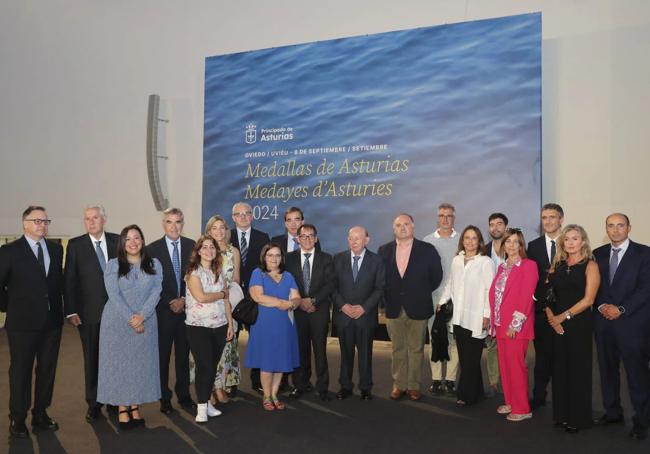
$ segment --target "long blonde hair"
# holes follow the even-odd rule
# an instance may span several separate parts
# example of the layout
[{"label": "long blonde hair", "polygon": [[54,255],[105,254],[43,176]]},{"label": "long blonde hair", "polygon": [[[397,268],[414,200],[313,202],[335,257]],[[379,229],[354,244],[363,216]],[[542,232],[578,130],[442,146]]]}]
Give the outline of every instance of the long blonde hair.
[{"label": "long blonde hair", "polygon": [[571,231],[575,231],[579,233],[583,241],[582,247],[580,251],[581,259],[578,263],[582,263],[591,259],[592,257],[592,251],[587,233],[582,226],[575,224],[570,224],[563,228],[561,233],[556,242],[556,254],[552,262],[548,272],[549,274],[554,272],[561,261],[567,261],[568,255],[564,247],[564,243],[567,233]]}]

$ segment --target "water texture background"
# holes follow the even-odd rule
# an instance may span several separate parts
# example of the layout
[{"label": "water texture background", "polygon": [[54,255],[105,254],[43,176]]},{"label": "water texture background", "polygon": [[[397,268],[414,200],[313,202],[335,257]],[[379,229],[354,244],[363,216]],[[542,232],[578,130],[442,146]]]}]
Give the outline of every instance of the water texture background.
[{"label": "water texture background", "polygon": [[[417,237],[421,238],[435,229],[437,205],[449,201],[457,208],[456,230],[470,223],[479,226],[487,237],[487,216],[496,210],[508,214],[511,226],[523,227],[527,240],[537,237],[541,190],[541,15],[537,13],[296,45],[206,58],[203,187],[203,221],[217,212],[229,220],[232,204],[247,197],[248,188],[276,186],[275,198],[256,198],[246,200],[254,206],[255,226],[273,235],[284,233],[283,212],[292,204],[303,208],[307,221],[317,225],[323,249],[332,253],[345,249],[347,228],[360,223],[369,229],[372,239],[370,250],[392,239],[392,219],[402,211],[415,216]],[[313,190],[323,179],[338,186],[355,185],[390,185],[390,195],[360,196],[313,196]],[[347,158],[349,165],[354,161],[408,161],[398,172],[338,173]],[[248,168],[288,165],[292,159],[296,166],[311,164],[311,175],[246,178]],[[317,175],[315,170],[324,159],[335,164],[333,174]],[[284,129],[286,135],[262,142],[262,130]],[[305,187],[287,201],[276,189]],[[246,143],[246,127],[255,124],[255,143]],[[354,147],[379,144],[379,150],[354,149]],[[343,151],[322,153],[336,147]]]}]

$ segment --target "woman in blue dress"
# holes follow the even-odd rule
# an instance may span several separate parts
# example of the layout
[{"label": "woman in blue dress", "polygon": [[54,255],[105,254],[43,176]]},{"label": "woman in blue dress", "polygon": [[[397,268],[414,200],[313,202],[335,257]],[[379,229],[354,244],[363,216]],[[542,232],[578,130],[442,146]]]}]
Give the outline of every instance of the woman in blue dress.
[{"label": "woman in blue dress", "polygon": [[158,260],[150,258],[146,252],[143,233],[137,225],[131,225],[124,228],[120,235],[116,259],[111,259],[107,264],[104,277],[108,300],[103,311],[100,328],[97,402],[119,406],[119,428],[124,429],[144,425],[144,421],[139,412],[138,404],[160,400],[161,394],[159,368],[158,335],[156,309],[162,287],[162,269]]},{"label": "woman in blue dress", "polygon": [[298,339],[292,311],[298,306],[300,297],[294,278],[290,273],[284,271],[284,256],[279,244],[269,243],[262,250],[260,257],[261,267],[254,270],[249,283],[249,291],[251,298],[260,305],[256,323],[251,326],[245,365],[250,368],[259,368],[261,372],[261,380],[264,393],[263,406],[265,410],[285,410],[285,404],[279,400],[277,396],[283,373],[292,371],[299,366]]}]

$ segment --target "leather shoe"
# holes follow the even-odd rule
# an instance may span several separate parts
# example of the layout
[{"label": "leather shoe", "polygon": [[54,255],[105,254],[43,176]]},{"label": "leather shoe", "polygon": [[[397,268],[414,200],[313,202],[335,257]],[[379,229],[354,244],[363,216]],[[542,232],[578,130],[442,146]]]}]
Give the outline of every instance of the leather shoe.
[{"label": "leather shoe", "polygon": [[29,437],[29,432],[26,426],[24,421],[11,420],[9,430],[10,428],[10,437],[13,438],[20,438],[20,439]]},{"label": "leather shoe", "polygon": [[342,400],[345,399],[351,395],[352,395],[352,390],[344,388],[342,388],[336,393],[336,397],[338,400]]},{"label": "leather shoe", "polygon": [[58,430],[59,426],[54,420],[49,417],[44,410],[41,414],[32,415],[31,423],[33,428],[41,430],[50,430],[54,431]]},{"label": "leather shoe", "polygon": [[405,393],[405,392],[397,388],[393,388],[390,394],[390,399],[395,400],[399,400]]},{"label": "leather shoe", "polygon": [[612,424],[620,424],[624,423],[624,419],[622,415],[616,418],[610,418],[605,414],[598,418],[593,420],[593,424],[596,425],[602,426]]},{"label": "leather shoe", "polygon": [[318,394],[320,400],[323,401],[330,401],[331,399],[327,391],[319,391]]},{"label": "leather shoe", "polygon": [[91,423],[97,420],[101,414],[101,406],[99,405],[93,405],[88,407],[87,414],[86,412],[85,418],[88,423]]},{"label": "leather shoe", "polygon": [[299,399],[304,393],[303,391],[297,388],[295,388],[289,393],[289,397],[295,399]]},{"label": "leather shoe", "polygon": [[174,410],[170,400],[168,399],[161,399],[160,404],[160,412],[164,414],[171,414]]},{"label": "leather shoe", "polygon": [[634,424],[633,428],[629,435],[632,439],[639,440],[644,440],[647,438],[648,432],[648,427],[643,426],[636,424]]},{"label": "leather shoe", "polygon": [[407,390],[407,392],[408,396],[411,401],[417,401],[421,399],[421,395],[420,391],[416,390]]},{"label": "leather shoe", "polygon": [[368,390],[361,390],[360,395],[361,400],[372,400],[372,395],[370,391]]},{"label": "leather shoe", "polygon": [[570,434],[574,434],[579,432],[579,430],[578,428],[574,426],[566,425],[565,430],[565,432]]},{"label": "leather shoe", "polygon": [[190,398],[185,398],[187,399],[179,400],[179,402],[180,406],[186,410],[191,411],[196,410],[197,408],[197,404]]}]

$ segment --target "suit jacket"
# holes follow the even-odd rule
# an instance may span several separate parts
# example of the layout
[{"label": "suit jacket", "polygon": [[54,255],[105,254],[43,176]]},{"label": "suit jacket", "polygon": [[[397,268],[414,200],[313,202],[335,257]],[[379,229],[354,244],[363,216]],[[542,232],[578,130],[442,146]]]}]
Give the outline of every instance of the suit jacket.
[{"label": "suit jacket", "polygon": [[39,330],[61,326],[63,319],[63,273],[62,269],[63,249],[59,244],[46,240],[46,245],[50,258],[49,270],[47,276],[43,272],[34,253],[23,235],[22,237],[0,248],[0,311],[7,313],[5,326],[7,330]]},{"label": "suit jacket", "polygon": [[[95,245],[87,233],[69,240],[66,252],[65,269],[65,315],[78,314],[83,323],[92,324],[100,323],[104,306],[108,298],[104,282],[104,275],[97,257]],[[107,261],[116,257],[119,235],[113,233],[105,232],[106,243],[108,256]]]},{"label": "suit jacket", "polygon": [[[282,235],[274,236],[271,240],[271,242],[278,243],[280,246],[285,255],[288,253],[287,248],[288,237],[288,233],[286,233]],[[315,244],[315,248],[317,251],[321,251],[320,241]]]},{"label": "suit jacket", "polygon": [[538,311],[542,310],[542,301],[545,299],[547,290],[549,286],[546,282],[548,271],[550,267],[550,263],[546,246],[546,240],[544,235],[543,235],[528,243],[527,256],[536,263],[538,270],[538,280],[534,294],[535,300],[539,303],[535,306]]},{"label": "suit jacket", "polygon": [[638,335],[633,333],[646,333],[650,325],[650,248],[630,240],[629,246],[619,264],[613,280],[610,286],[609,264],[611,249],[611,243],[595,249],[594,253],[601,275],[601,281],[595,304],[596,308],[603,304],[611,304],[624,307],[626,312],[617,319],[612,321],[606,320],[599,312],[595,311],[596,329],[603,328],[608,325],[627,332],[631,335]]},{"label": "suit jacket", "polygon": [[169,307],[169,302],[179,296],[185,296],[186,288],[184,277],[195,241],[185,237],[180,237],[181,247],[180,255],[181,265],[181,284],[180,293],[178,288],[171,258],[169,252],[165,237],[163,237],[151,243],[147,247],[147,251],[152,258],[156,258],[160,261],[163,271],[162,289],[159,301],[157,307],[157,311],[167,311],[173,313]]},{"label": "suit jacket", "polygon": [[[338,328],[342,329],[351,323],[363,328],[374,328],[378,322],[378,306],[383,297],[385,282],[385,268],[382,258],[373,252],[366,250],[363,260],[359,269],[356,282],[353,280],[351,251],[347,250],[336,255],[333,260],[334,274],[334,290],[332,296],[334,306],[333,319]],[[360,305],[364,308],[365,313],[358,319],[352,319],[340,310],[345,304]]]},{"label": "suit jacket", "polygon": [[[288,254],[286,260],[286,270],[292,274],[297,284],[300,295],[304,298],[309,297],[314,298],[314,303],[316,306],[316,312],[320,314],[326,314],[329,319],[329,310],[334,283],[333,274],[333,260],[331,255],[321,251],[314,251],[311,274],[310,285],[309,291],[306,291],[303,280],[301,260],[301,251],[297,250]],[[298,310],[295,315],[307,314],[304,311]]]},{"label": "suit jacket", "polygon": [[[250,238],[248,246],[247,258],[245,266],[242,264],[240,271],[240,277],[242,289],[247,293],[248,291],[248,284],[253,271],[255,269],[260,265],[260,254],[263,247],[270,242],[269,236],[264,232],[251,228]],[[240,251],[239,239],[237,235],[237,229],[231,229],[231,243]]]},{"label": "suit jacket", "polygon": [[522,259],[520,265],[515,265],[509,274],[504,291],[500,308],[500,325],[495,327],[495,284],[504,270],[504,264],[500,265],[489,291],[490,306],[491,310],[490,322],[496,330],[496,338],[504,339],[513,317],[514,312],[517,311],[525,315],[526,319],[522,326],[521,330],[514,339],[534,339],[534,321],[535,317],[534,310],[533,294],[538,280],[538,275],[536,263],[529,259]]},{"label": "suit jacket", "polygon": [[385,301],[387,318],[397,318],[403,307],[409,318],[416,320],[422,320],[430,318],[433,314],[432,292],[437,289],[441,282],[443,275],[440,256],[434,246],[418,239],[414,239],[406,271],[402,278],[399,273],[396,261],[396,242],[392,241],[383,245],[379,248],[378,253],[384,260],[386,271]]}]

